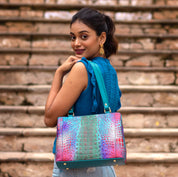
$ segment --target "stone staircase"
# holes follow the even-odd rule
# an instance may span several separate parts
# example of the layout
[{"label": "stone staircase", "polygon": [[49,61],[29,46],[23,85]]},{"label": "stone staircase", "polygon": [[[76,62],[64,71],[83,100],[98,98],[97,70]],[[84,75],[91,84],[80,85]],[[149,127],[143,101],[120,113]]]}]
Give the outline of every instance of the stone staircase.
[{"label": "stone staircase", "polygon": [[178,173],[177,164],[178,166],[178,34],[178,2],[174,0],[92,0],[45,0],[0,0],[0,177],[50,177],[52,172],[53,164],[53,155],[51,152],[56,130],[55,128],[46,128],[43,121],[44,113],[44,105],[48,94],[55,70],[72,52],[68,35],[69,31],[69,23],[73,14],[82,7],[89,6],[102,10],[113,18],[116,26],[116,33],[119,43],[118,54],[111,57],[111,62],[115,68],[118,74],[119,85],[122,91],[122,107],[120,111],[123,117],[127,149],[127,165],[114,167],[118,177],[176,177]]}]

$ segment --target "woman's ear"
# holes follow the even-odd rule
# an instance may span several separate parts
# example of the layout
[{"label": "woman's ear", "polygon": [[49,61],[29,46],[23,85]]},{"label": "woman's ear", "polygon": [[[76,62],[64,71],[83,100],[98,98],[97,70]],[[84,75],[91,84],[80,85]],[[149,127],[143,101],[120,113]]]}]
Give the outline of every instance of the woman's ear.
[{"label": "woman's ear", "polygon": [[100,41],[100,45],[104,45],[104,44],[106,40],[106,32],[102,32],[100,36],[99,35]]}]

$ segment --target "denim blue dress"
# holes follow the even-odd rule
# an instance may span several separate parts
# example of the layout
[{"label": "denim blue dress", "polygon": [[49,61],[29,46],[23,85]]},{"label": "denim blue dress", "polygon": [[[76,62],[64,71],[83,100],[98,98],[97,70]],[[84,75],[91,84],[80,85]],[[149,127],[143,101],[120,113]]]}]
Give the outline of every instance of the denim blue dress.
[{"label": "denim blue dress", "polygon": [[[88,75],[88,85],[86,89],[82,92],[80,96],[76,102],[74,106],[74,110],[75,116],[87,115],[104,113],[104,108],[102,100],[99,91],[96,79],[92,68],[87,59],[83,57],[79,62],[81,62],[85,65]],[[117,76],[117,74],[115,70],[110,63],[108,59],[100,57],[97,57],[92,59],[92,61],[98,64],[102,73],[104,79],[105,85],[107,91],[109,104],[111,109],[111,112],[116,112],[121,106],[120,98],[121,96],[121,92],[119,88]],[[54,162],[53,177],[116,177],[114,170],[115,169],[111,166],[96,167],[90,168],[68,169],[70,170],[58,169],[54,159]],[[55,150],[56,142],[54,142],[53,152],[55,155]]]}]

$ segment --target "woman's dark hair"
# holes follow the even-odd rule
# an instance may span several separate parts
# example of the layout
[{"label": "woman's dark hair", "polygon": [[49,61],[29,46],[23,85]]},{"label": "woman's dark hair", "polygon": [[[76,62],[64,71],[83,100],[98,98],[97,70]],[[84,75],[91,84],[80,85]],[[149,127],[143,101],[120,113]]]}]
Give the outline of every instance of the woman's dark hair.
[{"label": "woman's dark hair", "polygon": [[71,21],[70,26],[76,21],[78,20],[80,21],[92,29],[95,30],[97,35],[100,36],[102,32],[106,32],[106,40],[104,44],[105,55],[107,58],[111,55],[116,53],[117,51],[118,44],[117,41],[114,36],[115,28],[114,24],[112,20],[109,16],[105,15],[94,9],[85,7],[87,8],[83,8],[79,11],[73,16]]}]

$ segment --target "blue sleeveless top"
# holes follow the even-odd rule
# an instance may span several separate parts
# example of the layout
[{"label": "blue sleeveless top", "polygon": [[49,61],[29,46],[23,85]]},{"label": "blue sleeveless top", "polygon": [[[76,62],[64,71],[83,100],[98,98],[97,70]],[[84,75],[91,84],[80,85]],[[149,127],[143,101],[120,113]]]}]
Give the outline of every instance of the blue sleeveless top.
[{"label": "blue sleeveless top", "polygon": [[[81,62],[85,65],[88,75],[88,84],[87,88],[83,91],[74,105],[74,112],[75,116],[89,115],[93,114],[97,114],[104,113],[104,108],[95,76],[92,68],[87,59],[83,57],[79,62]],[[91,60],[96,63],[100,68],[105,84],[106,90],[108,95],[108,99],[111,110],[111,112],[116,112],[121,106],[120,98],[121,96],[121,92],[119,88],[117,76],[117,74],[115,70],[108,59],[100,57],[96,57]],[[53,153],[55,153],[56,141],[54,143],[53,149]]]}]

